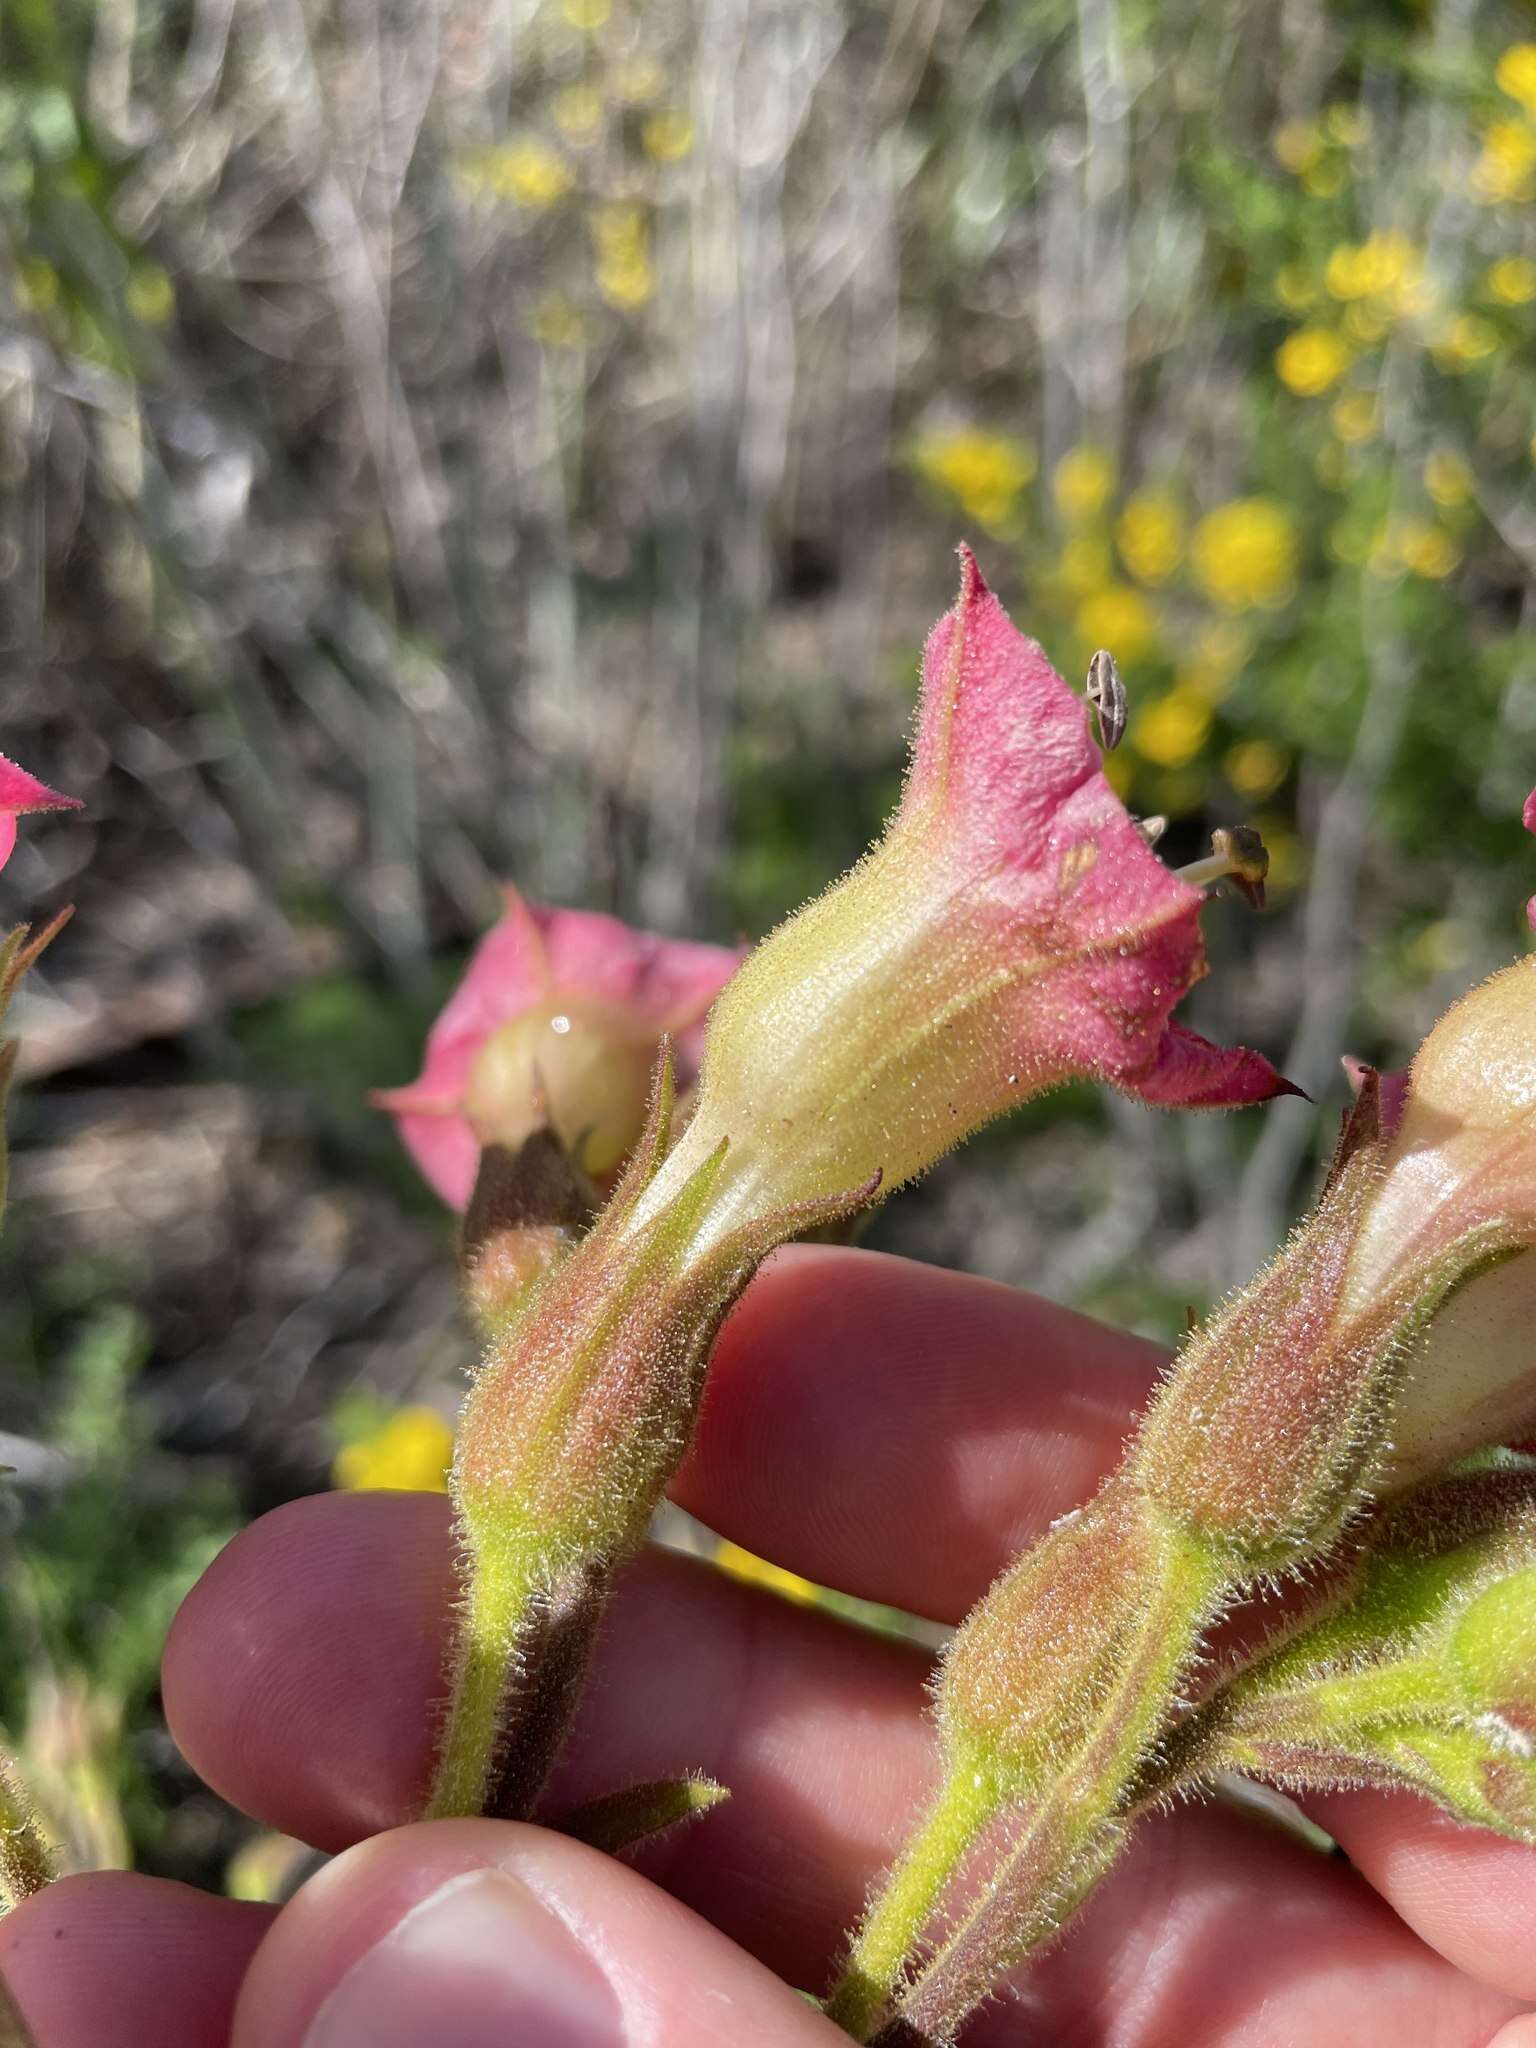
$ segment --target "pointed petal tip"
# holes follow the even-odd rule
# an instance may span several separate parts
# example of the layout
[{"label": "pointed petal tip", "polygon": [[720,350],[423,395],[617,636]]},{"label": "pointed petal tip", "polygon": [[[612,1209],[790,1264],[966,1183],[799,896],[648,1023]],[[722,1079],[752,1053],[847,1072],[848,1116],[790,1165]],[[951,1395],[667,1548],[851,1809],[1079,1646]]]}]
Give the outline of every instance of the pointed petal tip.
[{"label": "pointed petal tip", "polygon": [[1179,1024],[1169,1024],[1151,1066],[1120,1083],[1129,1093],[1154,1106],[1191,1109],[1243,1107],[1289,1095],[1311,1101],[1306,1092],[1279,1072],[1265,1057],[1245,1047],[1221,1047]]},{"label": "pointed petal tip", "polygon": [[14,814],[83,808],[83,800],[56,791],[43,783],[8,757],[0,753],[0,810]]},{"label": "pointed petal tip", "polygon": [[958,604],[963,607],[976,599],[990,595],[990,590],[969,543],[963,541],[958,544],[957,551],[961,567],[961,574]]}]

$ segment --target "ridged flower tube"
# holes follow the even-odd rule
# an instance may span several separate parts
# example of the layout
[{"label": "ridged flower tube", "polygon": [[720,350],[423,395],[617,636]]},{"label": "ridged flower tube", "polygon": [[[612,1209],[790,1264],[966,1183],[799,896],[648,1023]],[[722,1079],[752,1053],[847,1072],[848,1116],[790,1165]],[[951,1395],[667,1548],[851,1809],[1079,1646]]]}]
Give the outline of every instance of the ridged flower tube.
[{"label": "ridged flower tube", "polygon": [[1201,893],[1162,867],[1104,779],[1083,702],[1010,622],[964,551],[959,599],[929,639],[911,768],[900,808],[879,845],[833,889],[781,927],[750,956],[712,1009],[691,1119],[673,1144],[665,1087],[610,1205],[578,1247],[541,1277],[494,1333],[465,1413],[454,1485],[468,1573],[450,1711],[432,1810],[524,1810],[536,1795],[611,1568],[634,1546],[690,1435],[709,1343],[729,1303],[772,1246],[908,1181],[969,1132],[1014,1104],[1071,1077],[1098,1077],[1152,1102],[1193,1106],[1252,1102],[1288,1089],[1259,1054],[1216,1047],[1171,1021],[1178,1000],[1205,970],[1198,923]]},{"label": "ridged flower tube", "polygon": [[[966,1620],[948,1652],[936,1702],[945,1773],[933,1809],[861,1926],[830,2011],[857,2038],[946,2040],[998,1977],[1058,1926],[1117,1853],[1216,1617],[1256,1585],[1329,1558],[1377,1494],[1536,1420],[1530,1341],[1536,1237],[1536,959],[1523,960],[1466,995],[1433,1029],[1384,1115],[1378,1076],[1365,1072],[1319,1207],[1258,1278],[1190,1336],[1103,1494],[1012,1567]],[[1467,1600],[1442,1650],[1416,1636],[1414,1657],[1482,1657],[1487,1697],[1425,1681],[1423,1727],[1408,1712],[1421,1667],[1381,1647],[1340,1692],[1318,1693],[1320,1663],[1289,1710],[1303,1719],[1347,1697],[1362,1713],[1388,1699],[1392,1710],[1352,1737],[1357,1779],[1367,1765],[1429,1787],[1458,1812],[1486,1819],[1497,1791],[1517,1832],[1534,1824],[1525,1758],[1533,1631],[1510,1622],[1532,1592],[1527,1481],[1519,1516],[1486,1584],[1466,1561]],[[1371,1524],[1383,1558],[1424,1538],[1432,1488]],[[933,1945],[927,1934],[963,1870],[974,1901]],[[1441,1533],[1453,1549],[1466,1531],[1447,1506]],[[1467,1480],[1480,1501],[1515,1482]],[[1381,1603],[1358,1626],[1383,1634]],[[1503,1731],[1488,1751],[1491,1713]]]}]

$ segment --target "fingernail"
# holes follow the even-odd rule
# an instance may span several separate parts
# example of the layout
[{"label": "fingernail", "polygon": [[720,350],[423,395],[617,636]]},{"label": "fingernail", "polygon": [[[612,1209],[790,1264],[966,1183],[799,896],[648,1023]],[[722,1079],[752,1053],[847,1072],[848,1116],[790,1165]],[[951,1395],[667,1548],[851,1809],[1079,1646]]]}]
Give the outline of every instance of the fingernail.
[{"label": "fingernail", "polygon": [[508,2048],[523,2041],[544,2048],[622,2048],[627,2034],[619,2001],[604,1975],[566,1927],[518,1880],[498,1870],[480,1869],[458,1876],[412,1909],[350,1968],[322,2006],[305,2036],[305,2048]]}]

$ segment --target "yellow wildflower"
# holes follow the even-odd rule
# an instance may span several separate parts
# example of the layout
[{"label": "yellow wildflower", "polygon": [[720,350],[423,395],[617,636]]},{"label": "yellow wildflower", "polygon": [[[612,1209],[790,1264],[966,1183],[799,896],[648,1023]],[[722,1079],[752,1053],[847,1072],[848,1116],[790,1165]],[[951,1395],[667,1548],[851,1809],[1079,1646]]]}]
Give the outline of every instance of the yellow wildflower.
[{"label": "yellow wildflower", "polygon": [[1131,574],[1141,583],[1154,586],[1165,582],[1180,563],[1184,546],[1184,522],[1176,501],[1166,493],[1146,491],[1133,494],[1125,503],[1116,529],[1120,554]]},{"label": "yellow wildflower", "polygon": [[1293,120],[1281,124],[1271,136],[1271,149],[1277,161],[1288,171],[1299,176],[1317,165],[1323,154],[1323,139],[1315,123]]},{"label": "yellow wildflower", "polygon": [[162,326],[170,320],[176,303],[174,287],[166,270],[158,264],[148,263],[137,267],[132,271],[124,292],[125,307],[136,319],[149,326]]},{"label": "yellow wildflower", "polygon": [[1439,580],[1450,574],[1461,561],[1461,551],[1453,536],[1440,527],[1424,522],[1406,522],[1394,536],[1395,551],[1399,560],[1415,576],[1429,580]]},{"label": "yellow wildflower", "polygon": [[1332,105],[1327,109],[1325,118],[1327,130],[1332,139],[1345,148],[1354,149],[1364,144],[1370,137],[1370,118],[1367,112],[1356,105],[1340,102]]},{"label": "yellow wildflower", "polygon": [[1511,256],[1496,261],[1486,272],[1483,282],[1488,295],[1499,303],[1512,306],[1526,304],[1536,298],[1536,262],[1522,256]]},{"label": "yellow wildflower", "polygon": [[1115,469],[1111,457],[1101,448],[1085,444],[1068,452],[1057,464],[1052,479],[1052,490],[1059,510],[1068,521],[1083,522],[1093,519],[1107,504],[1115,485]]},{"label": "yellow wildflower", "polygon": [[921,438],[914,453],[915,465],[927,479],[950,493],[959,503],[968,517],[990,531],[1006,526],[1015,509],[1019,495],[1035,474],[1034,452],[1020,439],[969,429],[934,432]]},{"label": "yellow wildflower", "polygon": [[1472,494],[1472,474],[1465,460],[1458,454],[1449,450],[1439,450],[1430,455],[1423,466],[1423,479],[1429,495],[1434,502],[1443,507],[1457,507],[1467,503]]},{"label": "yellow wildflower", "polygon": [[1257,802],[1272,794],[1285,778],[1290,765],[1290,756],[1284,749],[1268,739],[1255,738],[1237,742],[1227,750],[1223,760],[1223,772],[1236,793]]},{"label": "yellow wildflower", "polygon": [[643,125],[641,138],[644,151],[656,162],[667,163],[682,160],[692,151],[695,137],[694,125],[686,114],[675,110],[661,110],[649,117]]},{"label": "yellow wildflower", "polygon": [[664,89],[666,78],[664,69],[653,56],[642,54],[631,58],[616,69],[613,82],[616,95],[630,105],[643,105],[655,100]]},{"label": "yellow wildflower", "polygon": [[1339,439],[1350,446],[1372,440],[1378,429],[1378,414],[1375,399],[1366,393],[1349,393],[1339,397],[1330,409],[1330,424]]},{"label": "yellow wildflower", "polygon": [[1068,592],[1084,598],[1113,580],[1113,561],[1108,543],[1101,538],[1074,534],[1063,543],[1060,560],[1060,575],[1062,583]]},{"label": "yellow wildflower", "polygon": [[716,1545],[713,1555],[715,1564],[736,1580],[766,1588],[800,1604],[815,1604],[819,1597],[819,1587],[801,1576],[757,1556],[732,1542],[722,1539]]},{"label": "yellow wildflower", "polygon": [[1281,381],[1296,394],[1308,397],[1320,395],[1334,384],[1347,368],[1352,358],[1352,350],[1342,336],[1330,328],[1311,325],[1294,330],[1275,352],[1275,367]]},{"label": "yellow wildflower", "polygon": [[457,168],[458,181],[467,192],[508,199],[530,211],[544,210],[560,202],[571,190],[575,179],[564,157],[537,137],[522,137],[465,158]]},{"label": "yellow wildflower", "polygon": [[579,144],[590,142],[596,137],[602,124],[603,104],[600,94],[589,84],[579,83],[566,88],[554,97],[552,112],[554,123],[568,139]]},{"label": "yellow wildflower", "polygon": [[1432,345],[1434,360],[1443,371],[1454,374],[1462,372],[1495,352],[1499,344],[1498,331],[1486,320],[1474,314],[1462,314],[1457,317],[1446,331]]},{"label": "yellow wildflower", "polygon": [[1077,611],[1075,622],[1078,638],[1088,649],[1107,648],[1121,661],[1133,661],[1148,648],[1156,634],[1155,616],[1143,595],[1129,585],[1111,584],[1084,599]]},{"label": "yellow wildflower", "polygon": [[1140,756],[1162,768],[1179,768],[1199,754],[1211,729],[1212,713],[1209,702],[1196,691],[1176,687],[1147,706],[1133,719],[1129,739]]},{"label": "yellow wildflower", "polygon": [[1377,302],[1358,302],[1349,305],[1344,314],[1344,326],[1351,340],[1367,347],[1381,340],[1387,332],[1390,325],[1389,313]]},{"label": "yellow wildflower", "polygon": [[453,1432],[445,1420],[430,1406],[414,1405],[401,1408],[372,1432],[342,1446],[335,1458],[332,1471],[335,1485],[350,1490],[398,1489],[403,1490],[445,1491],[447,1470],[453,1455]]},{"label": "yellow wildflower", "polygon": [[1360,244],[1339,244],[1331,253],[1323,276],[1326,287],[1332,297],[1345,301],[1391,295],[1404,285],[1417,279],[1422,273],[1422,257],[1409,237],[1400,230],[1385,230],[1371,234]]},{"label": "yellow wildflower", "polygon": [[607,21],[611,12],[611,0],[562,0],[561,11],[566,21],[574,28],[590,33],[600,29]]},{"label": "yellow wildflower", "polygon": [[1197,526],[1191,542],[1191,561],[1197,579],[1212,599],[1225,610],[1239,612],[1258,606],[1273,607],[1286,603],[1294,588],[1297,562],[1297,539],[1294,519],[1284,507],[1270,499],[1255,496],[1229,502],[1212,510]]},{"label": "yellow wildflower", "polygon": [[656,282],[649,251],[649,228],[646,214],[637,206],[613,205],[600,208],[593,216],[591,226],[597,253],[595,279],[600,295],[610,304],[625,311],[637,309],[654,297]]},{"label": "yellow wildflower", "polygon": [[1330,530],[1327,539],[1328,549],[1335,559],[1349,566],[1356,567],[1363,565],[1372,550],[1373,539],[1370,529],[1355,518],[1346,517],[1337,522]]},{"label": "yellow wildflower", "polygon": [[1316,303],[1320,295],[1318,285],[1305,265],[1296,262],[1282,265],[1276,274],[1274,282],[1275,293],[1283,306],[1292,311],[1305,310]]},{"label": "yellow wildflower", "polygon": [[1536,117],[1536,43],[1525,42],[1510,46],[1500,56],[1495,72],[1496,83],[1504,93],[1518,102],[1529,113]]},{"label": "yellow wildflower", "polygon": [[1536,130],[1524,121],[1508,119],[1492,123],[1483,131],[1481,153],[1471,175],[1471,191],[1484,204],[1523,203],[1536,196]]},{"label": "yellow wildflower", "polygon": [[544,347],[570,349],[582,347],[587,339],[586,324],[577,308],[563,294],[551,293],[540,300],[534,311],[530,324],[530,332]]},{"label": "yellow wildflower", "polygon": [[1176,672],[1175,683],[1179,688],[1193,691],[1213,704],[1228,695],[1237,676],[1251,655],[1252,643],[1249,634],[1231,619],[1207,620],[1197,631]]}]

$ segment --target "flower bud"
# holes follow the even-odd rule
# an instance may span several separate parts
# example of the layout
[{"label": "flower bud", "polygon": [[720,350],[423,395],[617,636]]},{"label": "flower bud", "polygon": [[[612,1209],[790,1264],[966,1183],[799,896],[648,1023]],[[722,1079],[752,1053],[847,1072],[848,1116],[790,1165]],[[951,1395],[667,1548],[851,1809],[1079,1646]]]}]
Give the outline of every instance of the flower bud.
[{"label": "flower bud", "polygon": [[1336,1580],[1332,1609],[1297,1629],[1208,1702],[1181,1735],[1205,1773],[1236,1766],[1293,1788],[1365,1784],[1416,1788],[1465,1820],[1528,1840],[1536,1839],[1536,1465],[1521,1461],[1431,1482],[1400,1496],[1361,1525],[1355,1557]]},{"label": "flower bud", "polygon": [[1490,1271],[1471,1271],[1434,1317],[1410,1364],[1392,1412],[1393,1470],[1397,1480],[1444,1465],[1468,1450],[1517,1434],[1536,1417],[1536,1369],[1529,1338],[1536,1307],[1536,1254],[1523,1249],[1536,1241],[1536,957],[1499,972],[1452,1007],[1425,1040],[1410,1070],[1397,1121],[1381,1158],[1379,1183],[1361,1221],[1344,1290],[1345,1313],[1368,1314],[1373,1304],[1408,1290],[1455,1244],[1480,1243]]},{"label": "flower bud", "polygon": [[696,1070],[705,1013],[741,957],[732,949],[668,940],[632,930],[609,916],[529,905],[509,886],[505,915],[477,946],[465,977],[429,1034],[423,1071],[414,1084],[374,1095],[375,1102],[395,1114],[403,1140],[434,1187],[457,1209],[469,1202],[481,1148],[492,1143],[513,1152],[536,1131],[549,1126],[582,1170],[600,1181],[612,1175],[639,1137],[660,1040],[670,1034],[680,1085],[689,1085]]}]

